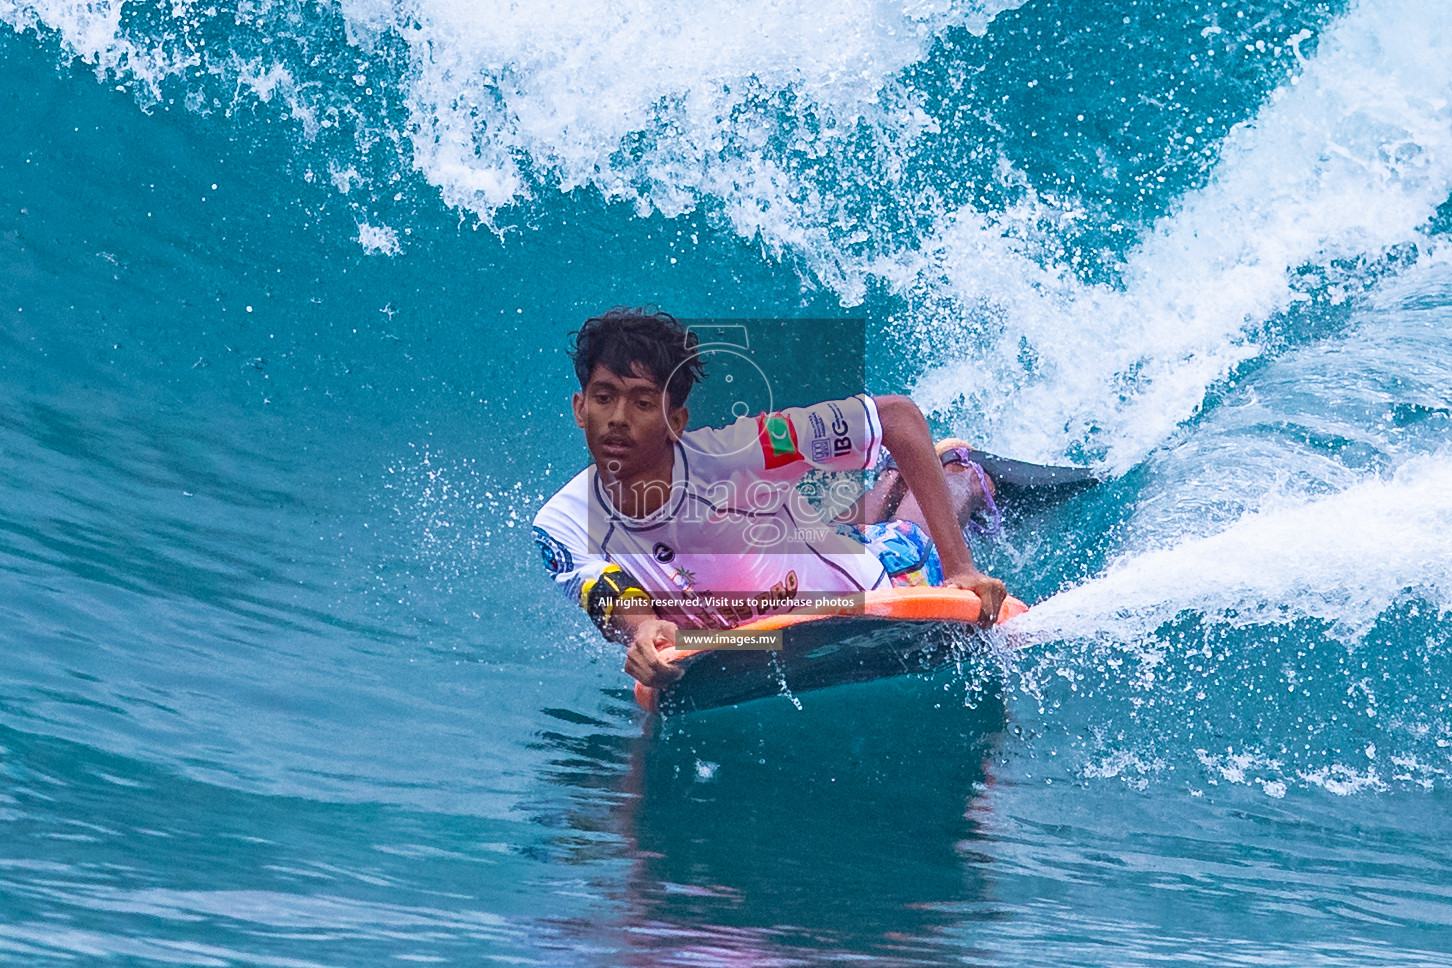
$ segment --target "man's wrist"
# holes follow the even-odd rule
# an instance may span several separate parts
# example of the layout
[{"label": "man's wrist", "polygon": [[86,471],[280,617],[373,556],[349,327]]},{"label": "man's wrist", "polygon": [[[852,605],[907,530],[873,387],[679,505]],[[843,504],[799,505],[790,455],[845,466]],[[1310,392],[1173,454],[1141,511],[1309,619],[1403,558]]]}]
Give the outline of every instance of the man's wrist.
[{"label": "man's wrist", "polygon": [[980,578],[986,577],[976,565],[965,541],[964,553],[955,553],[957,549],[945,549],[942,545],[938,545],[939,558],[944,576]]}]

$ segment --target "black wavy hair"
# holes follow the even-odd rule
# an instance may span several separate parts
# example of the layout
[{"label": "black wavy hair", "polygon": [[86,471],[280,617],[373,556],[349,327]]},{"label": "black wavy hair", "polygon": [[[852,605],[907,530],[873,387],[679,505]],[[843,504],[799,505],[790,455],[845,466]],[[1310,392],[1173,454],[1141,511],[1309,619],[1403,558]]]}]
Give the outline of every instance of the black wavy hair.
[{"label": "black wavy hair", "polygon": [[596,366],[601,364],[620,377],[635,377],[637,364],[667,391],[672,408],[683,406],[696,382],[705,378],[704,366],[697,349],[699,338],[671,315],[663,312],[648,313],[644,308],[615,307],[603,314],[589,319],[574,334],[574,346],[571,355],[581,388],[586,386]]}]

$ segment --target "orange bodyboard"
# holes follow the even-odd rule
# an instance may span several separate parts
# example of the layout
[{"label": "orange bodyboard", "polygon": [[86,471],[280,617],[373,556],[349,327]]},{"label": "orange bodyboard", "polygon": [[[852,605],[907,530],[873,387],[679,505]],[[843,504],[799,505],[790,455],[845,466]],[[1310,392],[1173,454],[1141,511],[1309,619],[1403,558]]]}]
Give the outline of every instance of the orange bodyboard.
[{"label": "orange bodyboard", "polygon": [[[976,627],[981,603],[973,592],[955,588],[908,586],[867,592],[864,607],[825,614],[818,612],[791,612],[768,616],[738,627],[742,631],[785,631],[784,642],[800,645],[782,652],[811,658],[834,647],[834,636],[857,645],[857,662],[838,660],[832,667],[818,667],[800,686],[786,682],[794,691],[803,691],[843,682],[860,681],[914,670],[914,664],[863,661],[869,650],[887,648],[886,639],[912,645],[919,636],[949,629],[960,631]],[[762,691],[761,668],[773,662],[772,653],[748,653],[729,650],[676,650],[670,661],[688,663],[686,677],[661,691],[636,682],[635,696],[641,707],[651,712],[672,706],[683,708],[709,708],[770,694]],[[1027,605],[1011,596],[1004,601],[997,619],[999,624],[1027,611]],[[922,657],[915,667],[930,668],[930,657],[946,651],[919,648]],[[734,690],[724,680],[734,675],[744,680]],[[715,688],[702,687],[701,682],[715,678]],[[778,662],[774,675],[785,675]]]}]

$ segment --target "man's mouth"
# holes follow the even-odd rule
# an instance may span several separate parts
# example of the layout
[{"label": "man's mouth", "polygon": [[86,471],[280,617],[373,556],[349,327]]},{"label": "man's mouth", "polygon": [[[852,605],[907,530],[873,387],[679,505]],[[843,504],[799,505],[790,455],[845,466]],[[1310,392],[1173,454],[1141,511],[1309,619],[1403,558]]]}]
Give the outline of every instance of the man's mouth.
[{"label": "man's mouth", "polygon": [[601,444],[602,450],[617,455],[622,454],[630,450],[633,445],[629,438],[621,436],[611,435],[607,435],[601,439]]}]

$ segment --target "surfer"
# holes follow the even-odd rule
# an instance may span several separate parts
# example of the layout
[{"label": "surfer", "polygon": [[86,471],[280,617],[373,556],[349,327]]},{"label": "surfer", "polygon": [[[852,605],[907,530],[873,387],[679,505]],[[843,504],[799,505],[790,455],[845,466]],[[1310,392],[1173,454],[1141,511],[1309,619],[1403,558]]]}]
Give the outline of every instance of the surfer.
[{"label": "surfer", "polygon": [[[576,335],[572,356],[581,389],[572,398],[573,413],[594,461],[553,496],[534,518],[534,537],[557,587],[582,606],[607,637],[627,644],[626,671],[646,686],[665,686],[683,673],[659,651],[674,646],[677,628],[728,628],[756,618],[775,603],[835,593],[854,593],[899,584],[940,584],[972,590],[982,600],[982,625],[992,625],[1006,594],[1004,584],[978,570],[961,530],[976,507],[992,500],[992,485],[955,441],[938,453],[920,409],[906,396],[857,396],[742,418],[727,427],[687,431],[687,396],[704,374],[695,336],[668,314],[618,308],[586,321]],[[855,525],[838,519],[806,525],[795,485],[810,471],[863,471],[878,465],[884,447],[891,452],[878,482],[854,507]]]}]

